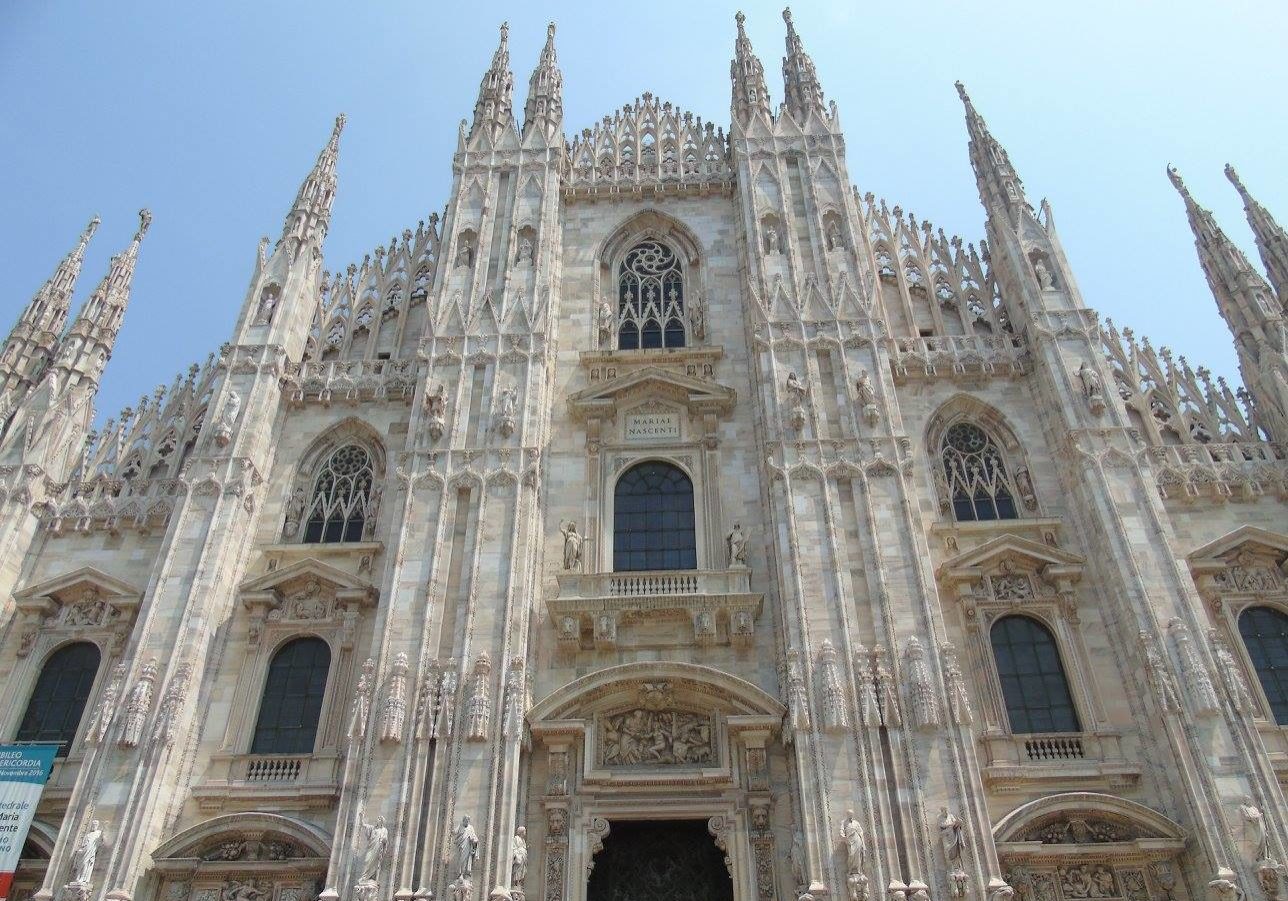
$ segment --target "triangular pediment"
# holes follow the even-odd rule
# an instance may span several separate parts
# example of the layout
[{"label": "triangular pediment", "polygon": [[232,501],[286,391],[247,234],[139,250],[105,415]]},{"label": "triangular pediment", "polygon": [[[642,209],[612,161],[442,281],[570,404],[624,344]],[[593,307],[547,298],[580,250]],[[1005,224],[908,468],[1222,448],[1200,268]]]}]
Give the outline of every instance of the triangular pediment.
[{"label": "triangular pediment", "polygon": [[647,397],[665,398],[676,401],[691,412],[729,413],[736,402],[736,393],[733,389],[715,382],[679,373],[657,366],[647,366],[592,386],[571,396],[568,401],[570,410],[577,416],[599,416],[603,418],[613,418],[621,404],[627,401],[633,403]]},{"label": "triangular pediment", "polygon": [[1288,562],[1288,535],[1249,525],[1245,525],[1191,552],[1187,557],[1192,567],[1203,562],[1219,562],[1223,565],[1239,554],[1250,553],[1260,556],[1273,557],[1279,565]]},{"label": "triangular pediment", "polygon": [[322,583],[337,595],[361,599],[373,604],[379,592],[370,582],[328,564],[314,557],[307,557],[288,565],[244,582],[239,588],[239,594],[248,595],[269,593],[276,595],[288,586],[301,581],[311,579]]},{"label": "triangular pediment", "polygon": [[119,606],[120,601],[140,601],[143,592],[133,585],[91,566],[86,566],[14,592],[14,597],[21,607],[23,601],[33,601],[46,598],[63,599],[77,597],[87,590],[95,591],[103,598]]},{"label": "triangular pediment", "polygon": [[1053,576],[1058,574],[1075,581],[1079,578],[1085,560],[1081,556],[1013,534],[1005,534],[992,539],[941,564],[937,572],[939,579],[949,581],[973,581],[1008,562],[1017,565],[1022,569]]}]

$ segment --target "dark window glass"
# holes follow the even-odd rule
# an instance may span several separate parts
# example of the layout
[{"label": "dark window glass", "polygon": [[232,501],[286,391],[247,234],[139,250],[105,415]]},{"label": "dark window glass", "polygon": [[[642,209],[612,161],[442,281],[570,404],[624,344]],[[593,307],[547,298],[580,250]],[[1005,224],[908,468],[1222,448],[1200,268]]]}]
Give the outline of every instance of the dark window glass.
[{"label": "dark window glass", "polygon": [[1280,725],[1288,725],[1288,615],[1273,608],[1259,606],[1246,609],[1239,617],[1239,628],[1249,656],[1270,706],[1273,719]]},{"label": "dark window glass", "polygon": [[374,478],[370,455],[361,446],[349,445],[337,450],[329,457],[316,478],[310,503],[304,537],[304,543],[337,543],[358,542],[362,540]]},{"label": "dark window glass", "polygon": [[693,487],[689,477],[674,465],[658,462],[647,462],[629,469],[618,481],[615,492],[614,525],[614,571],[697,569]]},{"label": "dark window glass", "polygon": [[632,322],[627,322],[622,325],[619,331],[619,349],[627,350],[630,349],[639,349],[640,343],[638,327]]},{"label": "dark window glass", "polygon": [[997,621],[991,629],[991,640],[1012,733],[1075,733],[1081,730],[1055,640],[1051,633],[1044,625],[1026,616],[1006,616]]},{"label": "dark window glass", "polygon": [[66,756],[77,731],[96,676],[100,661],[100,650],[90,642],[79,642],[61,648],[48,658],[39,676],[16,735],[16,741],[60,742],[58,757]]},{"label": "dark window glass", "polygon": [[316,637],[292,640],[274,655],[269,667],[250,753],[308,754],[313,751],[330,663],[330,651],[327,643]]}]

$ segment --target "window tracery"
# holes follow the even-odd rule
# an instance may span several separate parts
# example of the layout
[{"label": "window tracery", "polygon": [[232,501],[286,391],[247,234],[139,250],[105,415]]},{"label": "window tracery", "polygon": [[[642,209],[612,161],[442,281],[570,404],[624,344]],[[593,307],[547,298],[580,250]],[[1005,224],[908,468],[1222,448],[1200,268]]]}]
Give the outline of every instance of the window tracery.
[{"label": "window tracery", "polygon": [[315,479],[307,512],[304,543],[344,543],[362,541],[368,519],[375,519],[370,514],[376,495],[374,491],[374,471],[370,454],[361,446],[350,444],[339,448],[328,457]]},{"label": "window tracery", "polygon": [[987,521],[1015,519],[1019,518],[1015,497],[1020,495],[1028,506],[1032,489],[1026,485],[1021,489],[1009,473],[999,447],[983,429],[971,422],[957,422],[947,429],[941,442],[940,453],[944,482],[943,489],[956,521]]},{"label": "window tracery", "polygon": [[686,342],[684,280],[681,262],[670,247],[656,240],[645,239],[628,251],[618,267],[618,348],[623,350],[684,347]]}]

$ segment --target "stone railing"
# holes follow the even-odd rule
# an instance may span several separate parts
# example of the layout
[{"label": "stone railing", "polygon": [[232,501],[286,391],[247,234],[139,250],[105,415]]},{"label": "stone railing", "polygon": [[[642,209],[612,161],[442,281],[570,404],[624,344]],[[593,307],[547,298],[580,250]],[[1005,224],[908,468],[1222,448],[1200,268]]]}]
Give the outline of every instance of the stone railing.
[{"label": "stone railing", "polygon": [[568,166],[564,172],[563,185],[565,197],[570,199],[645,195],[729,193],[732,189],[734,173],[726,159],[717,160],[663,161],[650,165],[637,165],[627,162],[612,167],[596,166]]},{"label": "stone railing", "polygon": [[305,361],[296,371],[288,371],[281,379],[282,390],[292,403],[319,402],[326,406],[335,401],[357,402],[361,400],[400,399],[410,401],[415,391],[418,367],[414,360],[364,359],[358,360]]},{"label": "stone railing", "polygon": [[275,803],[320,807],[332,806],[339,793],[339,756],[332,752],[299,755],[274,754],[214,755],[206,776],[193,790],[193,796],[204,810],[217,810],[229,805]]},{"label": "stone railing", "polygon": [[668,644],[709,644],[725,641],[737,645],[750,644],[764,596],[750,592],[750,571],[743,567],[725,570],[700,570],[617,572],[586,574],[566,573],[559,575],[559,596],[546,602],[562,646],[580,648],[587,632],[595,647],[607,648],[619,645],[618,626],[688,618],[693,628],[679,627],[668,637],[660,634],[667,629],[661,626],[653,640]]},{"label": "stone railing", "polygon": [[1111,731],[1098,732],[1010,734],[991,732],[981,736],[987,759],[984,775],[987,782],[1000,789],[1027,790],[1036,784],[1055,782],[1120,787],[1132,784],[1140,777],[1140,768],[1130,764],[1123,756],[1120,733]]},{"label": "stone railing", "polygon": [[896,383],[913,378],[929,378],[974,375],[992,376],[996,375],[1009,376],[1022,375],[1026,370],[1024,343],[1017,335],[1003,334],[994,336],[977,335],[961,336],[895,337],[891,343],[891,363]]},{"label": "stone railing", "polygon": [[1265,494],[1288,497],[1288,453],[1282,445],[1268,442],[1239,442],[1235,443],[1182,444],[1149,447],[1147,454],[1154,466],[1160,493],[1166,499],[1201,497],[1224,498],[1248,498]]}]

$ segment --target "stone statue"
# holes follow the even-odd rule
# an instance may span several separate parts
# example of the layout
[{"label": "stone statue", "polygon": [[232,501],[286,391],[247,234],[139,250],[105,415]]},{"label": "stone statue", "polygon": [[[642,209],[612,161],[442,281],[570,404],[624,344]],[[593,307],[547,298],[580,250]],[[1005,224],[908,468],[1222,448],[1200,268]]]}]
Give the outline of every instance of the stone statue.
[{"label": "stone statue", "polygon": [[946,860],[951,866],[959,862],[965,850],[965,836],[961,821],[946,808],[942,806],[939,827],[940,840]]},{"label": "stone statue", "polygon": [[502,389],[499,400],[499,417],[498,428],[503,437],[508,437],[513,433],[516,423],[517,399],[517,390],[513,385]]},{"label": "stone statue", "polygon": [[826,230],[826,243],[828,251],[833,251],[843,249],[844,242],[840,227],[839,222],[834,219],[828,223]]},{"label": "stone statue", "polygon": [[[1226,875],[1222,875],[1208,883],[1209,897],[1212,901],[1241,901],[1245,894],[1238,885]],[[1227,870],[1221,871],[1230,876],[1234,875]]]},{"label": "stone statue", "polygon": [[361,821],[361,827],[365,835],[365,847],[363,855],[360,881],[377,882],[380,869],[388,849],[389,841],[389,834],[384,816],[379,816],[373,825]]},{"label": "stone statue", "polygon": [[215,433],[215,441],[218,446],[223,447],[229,443],[241,408],[242,399],[235,389],[231,389],[221,409]]},{"label": "stone statue", "polygon": [[472,877],[473,869],[478,858],[479,838],[470,821],[470,817],[467,815],[462,817],[461,823],[453,834],[453,841],[456,851],[456,871],[459,878]]},{"label": "stone statue", "polygon": [[268,893],[261,889],[255,879],[243,880],[231,880],[225,884],[221,892],[221,901],[259,901],[267,897]]},{"label": "stone statue", "polygon": [[440,439],[445,428],[445,387],[442,383],[438,383],[433,391],[426,394],[425,401],[425,406],[428,418],[428,430],[432,441],[436,441]]},{"label": "stone statue", "polygon": [[1077,375],[1082,387],[1084,396],[1094,414],[1098,414],[1104,409],[1103,384],[1099,373],[1084,360],[1077,371]]},{"label": "stone statue", "polygon": [[602,346],[610,346],[611,344],[613,325],[613,311],[611,305],[606,301],[602,301],[599,306],[597,315],[599,339]]},{"label": "stone statue", "polygon": [[582,553],[583,539],[577,531],[575,523],[570,521],[560,529],[564,539],[563,568],[568,571],[575,571],[580,572],[582,568]]},{"label": "stone statue", "polygon": [[458,251],[454,264],[455,268],[460,268],[469,267],[473,261],[473,247],[468,238],[462,240],[460,248]]},{"label": "stone statue", "polygon": [[841,827],[841,835],[846,851],[846,874],[857,874],[862,872],[864,866],[866,853],[866,845],[863,828],[855,816],[853,810],[848,810]]},{"label": "stone statue", "polygon": [[1238,807],[1238,811],[1242,818],[1242,837],[1247,847],[1253,850],[1253,860],[1258,861],[1264,859],[1268,854],[1268,848],[1264,817],[1260,809],[1252,803],[1252,799],[1244,794]]},{"label": "stone statue", "polygon": [[767,223],[764,227],[765,250],[767,254],[777,254],[781,252],[778,231],[775,225],[771,223]]},{"label": "stone statue", "polygon": [[789,371],[786,381],[786,389],[791,397],[794,404],[799,405],[803,404],[808,393],[807,389],[794,371]]},{"label": "stone statue", "polygon": [[880,409],[878,404],[874,387],[869,374],[866,369],[861,369],[856,380],[856,393],[861,412],[865,420],[871,426],[876,424],[880,415]]},{"label": "stone statue", "polygon": [[792,841],[789,851],[789,857],[794,883],[798,886],[806,886],[804,840],[803,833],[798,830],[794,832]]},{"label": "stone statue", "polygon": [[283,533],[283,537],[288,539],[295,538],[298,534],[303,517],[307,498],[303,486],[296,486],[287,501],[285,508],[285,521]]},{"label": "stone statue", "polygon": [[98,850],[103,840],[103,832],[99,820],[92,820],[87,830],[83,833],[72,854],[72,865],[73,883],[85,886],[90,886]]},{"label": "stone statue", "polygon": [[1044,290],[1050,290],[1055,288],[1054,279],[1043,258],[1039,256],[1034,260],[1033,267],[1040,286]]},{"label": "stone statue", "polygon": [[533,258],[533,245],[531,240],[525,235],[519,239],[516,263],[530,263]]},{"label": "stone statue", "polygon": [[278,296],[275,290],[271,287],[263,289],[256,318],[253,324],[260,325],[270,324],[273,313],[277,304]]},{"label": "stone statue", "polygon": [[511,860],[511,888],[521,888],[526,879],[528,860],[528,849],[526,839],[526,827],[519,826],[512,841]]},{"label": "stone statue", "polygon": [[728,559],[727,564],[729,568],[747,567],[747,540],[739,523],[735,523],[733,529],[726,538],[727,555]]},{"label": "stone statue", "polygon": [[705,315],[704,306],[700,298],[695,297],[689,308],[688,312],[691,331],[695,338],[702,339],[705,337]]}]

